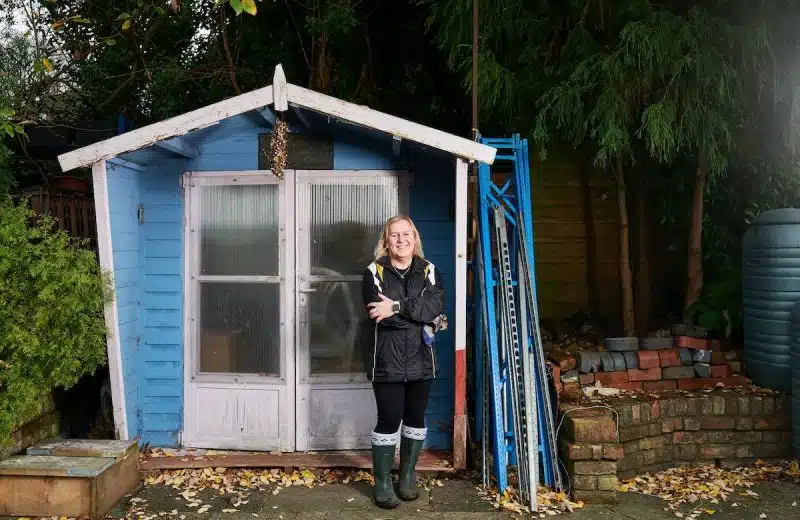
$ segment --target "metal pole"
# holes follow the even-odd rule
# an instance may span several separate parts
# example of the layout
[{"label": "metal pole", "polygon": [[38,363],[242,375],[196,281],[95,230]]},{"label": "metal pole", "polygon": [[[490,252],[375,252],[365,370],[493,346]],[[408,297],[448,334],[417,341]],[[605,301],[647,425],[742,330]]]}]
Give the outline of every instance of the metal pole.
[{"label": "metal pole", "polygon": [[489,443],[489,428],[491,419],[489,402],[490,392],[490,380],[491,368],[489,362],[488,314],[487,303],[483,274],[484,268],[480,248],[480,242],[477,241],[475,259],[476,265],[475,276],[482,281],[478,283],[479,291],[474,297],[480,298],[480,307],[476,306],[475,312],[480,312],[480,333],[484,340],[482,349],[474,354],[480,356],[480,362],[482,366],[482,376],[480,380],[476,381],[476,385],[481,385],[483,391],[478,393],[481,397],[481,403],[475,403],[476,407],[481,406],[481,433],[482,483],[485,490],[489,485],[489,463],[488,459]]},{"label": "metal pole", "polygon": [[478,127],[478,83],[477,79],[478,75],[478,51],[479,29],[479,0],[473,0],[473,30],[472,53],[472,125],[473,139],[477,139]]},{"label": "metal pole", "polygon": [[533,388],[535,377],[530,349],[528,322],[529,317],[527,305],[527,293],[523,262],[521,256],[524,252],[522,246],[518,251],[517,257],[518,267],[518,289],[520,301],[520,324],[522,343],[520,347],[522,351],[522,363],[525,407],[527,412],[524,418],[524,427],[526,435],[526,453],[529,476],[528,480],[531,511],[535,512],[538,508],[537,494],[539,481],[538,450],[538,429],[533,420],[537,417],[537,408]]},{"label": "metal pole", "polygon": [[521,355],[523,347],[520,340],[518,311],[515,299],[512,275],[511,256],[504,209],[498,206],[494,208],[494,216],[498,259],[501,277],[501,295],[503,334],[508,363],[508,389],[510,393],[512,426],[514,434],[514,450],[516,458],[520,497],[523,503],[530,502],[530,468],[527,455],[528,449],[525,422],[528,411],[523,393],[524,387],[522,360]]}]

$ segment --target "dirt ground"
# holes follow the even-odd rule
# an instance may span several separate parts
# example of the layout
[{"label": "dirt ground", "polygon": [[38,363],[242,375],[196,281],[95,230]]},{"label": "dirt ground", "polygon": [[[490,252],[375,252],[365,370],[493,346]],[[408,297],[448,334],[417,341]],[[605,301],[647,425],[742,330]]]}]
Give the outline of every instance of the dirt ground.
[{"label": "dirt ground", "polygon": [[[197,506],[191,507],[180,491],[164,486],[143,486],[117,504],[110,514],[112,518],[136,517],[140,520],[239,520],[256,518],[260,520],[307,520],[450,519],[477,520],[498,518],[521,518],[530,516],[498,511],[480,497],[473,482],[462,480],[446,480],[443,487],[435,487],[414,503],[404,503],[392,512],[376,508],[371,501],[371,485],[365,482],[350,484],[332,484],[312,489],[293,487],[282,489],[276,494],[268,490],[252,492],[241,504],[229,497],[219,497],[209,490],[202,491],[195,499],[211,507],[205,512],[199,514]],[[757,484],[753,489],[758,494],[758,498],[738,496],[733,500],[717,505],[698,503],[682,509],[683,518],[689,518],[693,509],[713,509],[713,513],[702,512],[697,519],[743,520],[758,519],[800,519],[800,505],[791,505],[800,502],[800,485],[783,481]],[[661,499],[633,493],[619,493],[619,504],[615,506],[589,506],[561,516],[566,520],[651,520],[674,519],[677,514],[663,510],[666,504]]]}]

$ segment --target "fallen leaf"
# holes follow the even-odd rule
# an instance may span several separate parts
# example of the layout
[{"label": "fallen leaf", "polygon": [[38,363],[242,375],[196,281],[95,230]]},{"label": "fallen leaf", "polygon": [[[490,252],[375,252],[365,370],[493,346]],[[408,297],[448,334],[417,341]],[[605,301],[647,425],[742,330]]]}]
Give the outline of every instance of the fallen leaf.
[{"label": "fallen leaf", "polygon": [[761,481],[773,481],[788,477],[800,478],[800,472],[794,472],[792,463],[786,461],[774,464],[767,464],[762,461],[752,465],[728,469],[711,466],[692,468],[671,468],[657,473],[640,475],[618,484],[617,491],[628,492],[635,492],[660,498],[667,503],[667,511],[677,511],[682,504],[692,504],[702,500],[707,504],[719,504],[726,501],[734,494],[760,500],[759,494],[749,488]]}]

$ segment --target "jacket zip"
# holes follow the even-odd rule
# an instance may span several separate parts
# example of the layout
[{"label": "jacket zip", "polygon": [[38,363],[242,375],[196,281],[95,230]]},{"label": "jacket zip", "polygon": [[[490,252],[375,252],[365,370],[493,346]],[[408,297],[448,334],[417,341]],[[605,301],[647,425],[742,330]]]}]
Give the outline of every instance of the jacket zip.
[{"label": "jacket zip", "polygon": [[[432,344],[429,348],[431,356],[432,366],[432,374],[434,379],[436,378],[435,359]],[[423,296],[428,287],[426,284],[420,294],[420,297]]]},{"label": "jacket zip", "polygon": [[374,338],[373,359],[372,380],[374,381],[375,377],[375,373],[377,360],[377,351],[378,329],[378,325],[376,322],[374,325]]},{"label": "jacket zip", "polygon": [[[408,380],[408,342],[404,340],[404,381],[407,382]],[[410,278],[410,276],[408,280],[401,276],[401,280],[403,283],[403,297],[406,297],[408,293],[408,285]],[[412,263],[409,267],[407,274],[411,274],[411,270],[413,267],[413,260]],[[396,274],[398,272],[395,270]]]}]

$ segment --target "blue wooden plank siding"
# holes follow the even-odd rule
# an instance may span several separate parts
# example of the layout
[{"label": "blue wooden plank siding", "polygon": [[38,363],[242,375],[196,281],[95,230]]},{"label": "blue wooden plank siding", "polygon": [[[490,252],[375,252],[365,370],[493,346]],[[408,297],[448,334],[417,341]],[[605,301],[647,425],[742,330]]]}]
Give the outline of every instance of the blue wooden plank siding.
[{"label": "blue wooden plank siding", "polygon": [[455,159],[437,160],[429,156],[419,156],[413,163],[415,168],[409,203],[409,214],[415,222],[422,237],[425,256],[436,265],[442,276],[442,282],[446,291],[446,303],[445,312],[452,325],[437,338],[436,353],[440,371],[439,377],[433,384],[426,418],[429,434],[426,444],[436,449],[452,449],[452,428],[454,408],[454,370],[455,358],[453,328],[455,324],[455,222],[449,217],[449,208],[455,197]]},{"label": "blue wooden plank siding", "polygon": [[[142,441],[155,446],[177,446],[183,418],[183,204],[180,176],[185,171],[232,171],[257,169],[258,134],[266,130],[251,118],[237,116],[224,121],[205,133],[206,138],[199,143],[201,155],[195,160],[163,160],[139,173],[139,188],[136,192],[144,209],[144,223],[140,230],[138,255],[132,255],[139,268],[140,324],[141,343],[138,358],[130,364],[137,366],[139,392],[128,400],[129,410],[138,410],[139,424],[137,431]],[[447,314],[454,322],[454,224],[449,215],[449,208],[454,198],[455,161],[451,158],[437,158],[417,150],[394,157],[390,139],[377,139],[344,131],[338,134],[334,146],[334,168],[338,170],[413,168],[414,179],[409,198],[410,214],[417,224],[424,241],[426,256],[438,266],[447,292]],[[437,357],[441,372],[433,387],[427,417],[429,429],[428,446],[448,450],[452,444],[454,343],[452,330],[447,330],[437,341]]]},{"label": "blue wooden plank siding", "polygon": [[183,216],[183,200],[180,180],[189,163],[185,160],[163,160],[143,172],[140,196],[144,211],[144,221],[140,256],[143,267],[141,278],[142,306],[143,320],[139,379],[141,387],[139,406],[142,419],[141,436],[143,441],[156,445],[174,446],[179,443],[178,431],[182,428],[183,412]]},{"label": "blue wooden plank siding", "polygon": [[126,410],[127,432],[130,439],[137,434],[139,427],[139,418],[137,413],[139,394],[138,375],[139,345],[141,330],[140,307],[140,288],[139,284],[140,270],[139,252],[140,248],[140,232],[137,212],[140,190],[140,172],[111,162],[107,166],[107,179],[113,254],[115,296],[117,305]]}]

